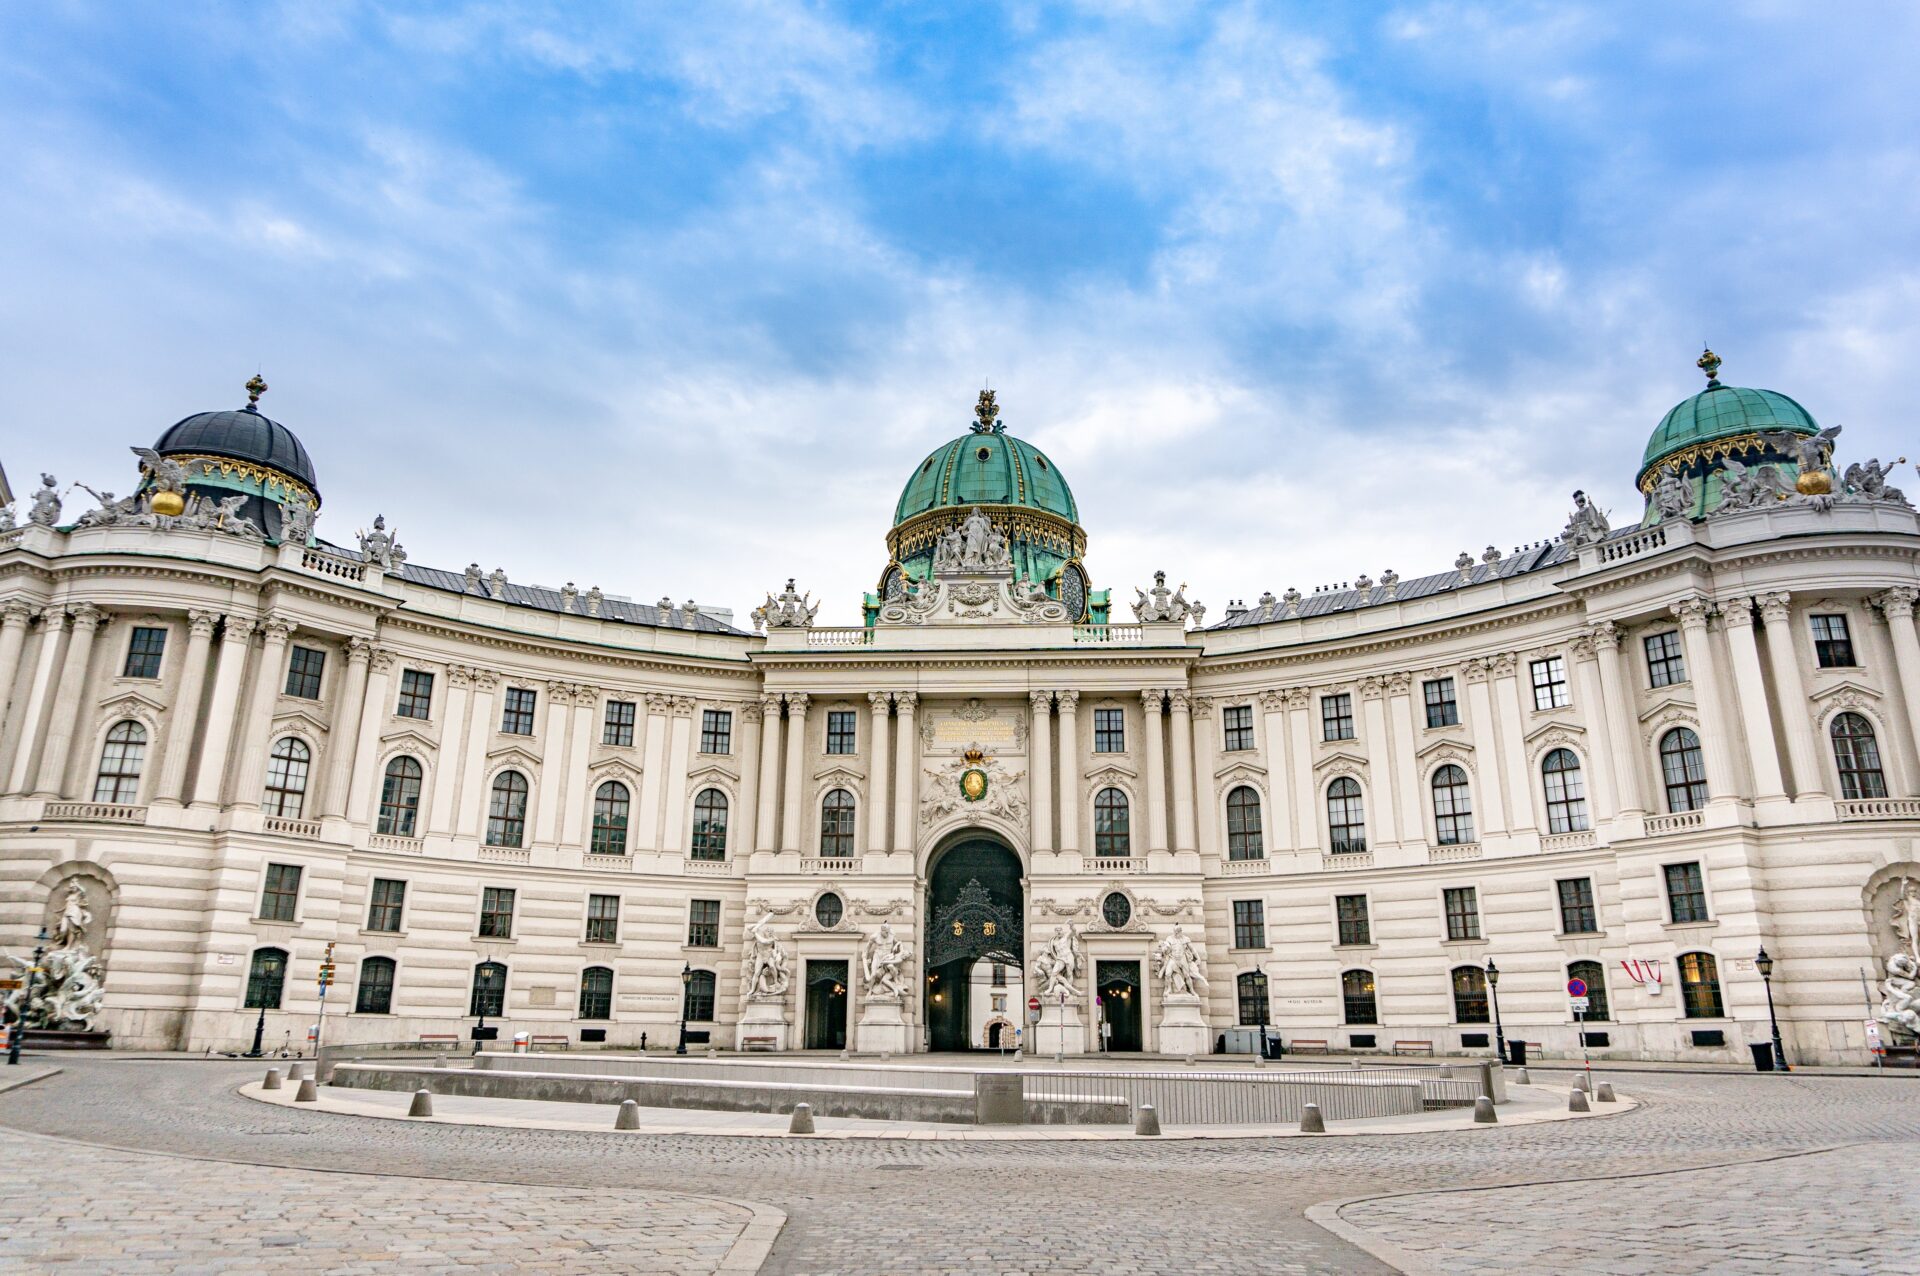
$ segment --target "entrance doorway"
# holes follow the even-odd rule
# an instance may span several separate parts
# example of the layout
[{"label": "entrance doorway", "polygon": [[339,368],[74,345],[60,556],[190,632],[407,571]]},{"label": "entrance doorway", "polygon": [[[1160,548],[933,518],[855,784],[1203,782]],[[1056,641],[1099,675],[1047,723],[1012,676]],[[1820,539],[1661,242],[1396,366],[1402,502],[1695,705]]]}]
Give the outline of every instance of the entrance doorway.
[{"label": "entrance doorway", "polygon": [[[930,1048],[939,1052],[978,1049],[984,1045],[986,1021],[992,1017],[990,996],[1007,995],[1009,1010],[1020,983],[1021,954],[1024,950],[1024,900],[1019,859],[1011,849],[995,839],[974,836],[955,844],[937,856],[930,871],[926,908],[924,1009]],[[999,968],[1005,988],[993,989],[994,968]]]},{"label": "entrance doorway", "polygon": [[806,964],[804,1048],[838,1050],[847,1045],[847,994],[850,963],[846,960],[808,960]]},{"label": "entrance doorway", "polygon": [[1096,968],[1096,981],[1105,1036],[1105,1048],[1111,1052],[1138,1052],[1144,1049],[1141,1027],[1140,990],[1140,963],[1136,961],[1098,961]]}]

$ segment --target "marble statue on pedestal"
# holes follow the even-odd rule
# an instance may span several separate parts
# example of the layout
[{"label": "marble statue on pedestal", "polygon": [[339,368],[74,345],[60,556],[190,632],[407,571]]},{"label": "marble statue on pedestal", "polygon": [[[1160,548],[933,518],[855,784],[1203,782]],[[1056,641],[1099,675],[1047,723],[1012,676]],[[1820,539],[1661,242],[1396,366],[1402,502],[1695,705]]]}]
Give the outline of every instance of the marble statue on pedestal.
[{"label": "marble statue on pedestal", "polygon": [[747,927],[746,984],[750,1001],[782,1001],[791,985],[791,973],[787,954],[771,928],[772,913],[763,913],[760,919]]},{"label": "marble statue on pedestal", "polygon": [[1900,1036],[1920,1039],[1920,884],[1911,878],[1902,878],[1899,893],[1893,901],[1891,928],[1901,941],[1902,950],[1894,952],[1886,961],[1887,974],[1881,988],[1883,999],[1876,1018]]},{"label": "marble statue on pedestal", "polygon": [[1155,953],[1160,977],[1169,995],[1189,995],[1207,992],[1208,982],[1203,972],[1201,960],[1190,938],[1184,935],[1181,925],[1176,922],[1171,933],[1156,944]]},{"label": "marble statue on pedestal", "polygon": [[1081,959],[1077,938],[1069,927],[1056,925],[1053,937],[1038,948],[1033,959],[1033,971],[1036,982],[1036,993],[1045,1002],[1056,999],[1063,994],[1072,1000],[1079,996],[1078,981]]},{"label": "marble statue on pedestal", "polygon": [[8,956],[23,986],[9,993],[5,1004],[8,1019],[31,1028],[67,1031],[92,1031],[104,999],[100,962],[89,950],[86,933],[94,920],[85,887],[79,881],[68,881],[49,947],[32,984],[30,1003],[26,984],[32,959]]},{"label": "marble statue on pedestal", "polygon": [[895,934],[889,922],[883,920],[877,931],[867,939],[862,964],[862,971],[865,993],[869,1000],[903,1000],[906,994],[908,948]]}]

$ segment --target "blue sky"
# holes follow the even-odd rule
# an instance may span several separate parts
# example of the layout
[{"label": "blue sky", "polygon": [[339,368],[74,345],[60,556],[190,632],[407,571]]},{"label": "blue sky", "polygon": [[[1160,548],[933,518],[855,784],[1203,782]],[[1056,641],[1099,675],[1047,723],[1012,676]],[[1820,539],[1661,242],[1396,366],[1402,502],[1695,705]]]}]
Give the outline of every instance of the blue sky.
[{"label": "blue sky", "polygon": [[188,412],[237,404],[256,366],[273,386],[264,406],[308,443],[326,496],[319,531],[340,541],[384,510],[420,563],[502,565],[513,579],[746,607],[793,574],[844,624],[884,565],[883,537],[900,484],[929,450],[964,429],[977,388],[990,379],[1011,429],[1053,454],[1078,494],[1095,582],[1127,592],[1162,567],[1211,604],[1358,576],[1445,570],[1456,552],[1553,536],[1578,486],[1626,521],[1638,515],[1631,482],[1648,430],[1701,380],[1691,363],[1705,339],[1726,359],[1725,379],[1794,394],[1825,424],[1843,423],[1842,459],[1920,453],[1907,431],[1920,297],[1920,15],[1909,5],[1043,4],[541,4],[0,5],[0,456],[16,483],[41,470],[123,491],[137,444]]}]

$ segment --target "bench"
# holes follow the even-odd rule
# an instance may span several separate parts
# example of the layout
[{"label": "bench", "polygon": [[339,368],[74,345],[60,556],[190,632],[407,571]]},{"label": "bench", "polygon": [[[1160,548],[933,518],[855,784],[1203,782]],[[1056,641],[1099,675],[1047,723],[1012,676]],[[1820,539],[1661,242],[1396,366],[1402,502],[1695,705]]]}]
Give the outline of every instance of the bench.
[{"label": "bench", "polygon": [[1329,1042],[1325,1039],[1301,1039],[1297,1038],[1288,1043],[1288,1049],[1295,1053],[1325,1054],[1329,1053]]},{"label": "bench", "polygon": [[420,1043],[425,1044],[429,1043],[459,1045],[461,1038],[456,1034],[421,1034],[418,1039]]},{"label": "bench", "polygon": [[778,1044],[778,1037],[771,1035],[742,1037],[741,1046],[743,1051],[774,1051]]},{"label": "bench", "polygon": [[572,1043],[570,1038],[564,1035],[533,1035],[529,1041],[529,1050],[536,1050],[546,1047],[556,1047],[563,1050],[570,1048]]},{"label": "bench", "polygon": [[1412,1054],[1424,1054],[1431,1057],[1435,1054],[1434,1043],[1430,1040],[1399,1040],[1394,1043],[1391,1051],[1393,1055]]}]

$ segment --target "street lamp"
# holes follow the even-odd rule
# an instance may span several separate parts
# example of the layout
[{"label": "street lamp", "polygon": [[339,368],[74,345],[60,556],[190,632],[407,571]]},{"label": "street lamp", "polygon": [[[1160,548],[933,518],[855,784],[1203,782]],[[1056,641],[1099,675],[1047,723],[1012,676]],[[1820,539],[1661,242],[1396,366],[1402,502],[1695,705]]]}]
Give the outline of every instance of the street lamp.
[{"label": "street lamp", "polygon": [[263,1056],[264,1021],[266,1006],[263,1000],[259,1010],[251,1049],[244,1057],[257,1059]]},{"label": "street lamp", "polygon": [[1771,1030],[1772,1047],[1776,1069],[1782,1072],[1791,1071],[1784,1054],[1784,1048],[1771,991],[1771,977],[1774,961],[1762,946],[1756,954],[1755,965],[1762,977],[1766,992]]},{"label": "street lamp", "polygon": [[17,1066],[26,1029],[26,1019],[31,1010],[35,979],[43,959],[48,934],[43,926],[38,933],[33,963],[28,971],[24,989],[9,1037],[7,1060],[8,1066]]},{"label": "street lamp", "polygon": [[692,974],[690,962],[684,963],[681,978],[683,987],[682,1008],[679,1031],[679,1039],[674,1054],[683,1056],[687,1054],[687,1004]]},{"label": "street lamp", "polygon": [[1497,994],[1497,986],[1500,974],[1492,958],[1488,957],[1485,969],[1485,974],[1492,1000],[1496,1033],[1496,1060],[1504,1062],[1507,1055],[1507,1048],[1502,1025]]}]

